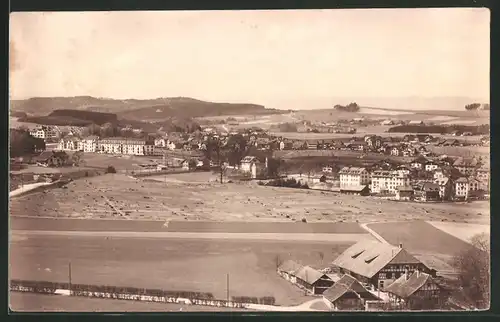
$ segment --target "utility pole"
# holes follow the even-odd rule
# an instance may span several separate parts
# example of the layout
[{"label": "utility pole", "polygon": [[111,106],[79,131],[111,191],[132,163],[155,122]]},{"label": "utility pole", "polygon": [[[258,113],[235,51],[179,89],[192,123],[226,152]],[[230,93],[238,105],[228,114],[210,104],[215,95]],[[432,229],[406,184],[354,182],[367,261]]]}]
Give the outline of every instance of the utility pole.
[{"label": "utility pole", "polygon": [[70,261],[68,266],[69,280],[69,290],[71,296],[72,294],[72,281],[71,266],[71,261]]},{"label": "utility pole", "polygon": [[229,302],[230,299],[229,294],[229,274],[225,274],[227,275],[227,282],[226,280],[227,284],[226,282],[227,286],[226,284],[227,294],[227,301]]}]

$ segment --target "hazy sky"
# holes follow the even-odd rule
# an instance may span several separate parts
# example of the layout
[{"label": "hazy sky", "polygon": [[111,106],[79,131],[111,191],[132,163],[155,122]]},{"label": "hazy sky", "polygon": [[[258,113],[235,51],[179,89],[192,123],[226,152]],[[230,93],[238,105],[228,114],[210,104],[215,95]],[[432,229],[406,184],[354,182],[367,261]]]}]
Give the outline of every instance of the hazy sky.
[{"label": "hazy sky", "polygon": [[15,99],[36,96],[67,96],[84,95],[119,98],[146,98],[185,96],[215,101],[241,101],[263,103],[284,100],[302,100],[335,97],[454,96],[466,96],[489,99],[489,31],[490,15],[487,9],[387,9],[381,10],[236,11],[174,12],[18,13],[11,14],[11,97]]}]

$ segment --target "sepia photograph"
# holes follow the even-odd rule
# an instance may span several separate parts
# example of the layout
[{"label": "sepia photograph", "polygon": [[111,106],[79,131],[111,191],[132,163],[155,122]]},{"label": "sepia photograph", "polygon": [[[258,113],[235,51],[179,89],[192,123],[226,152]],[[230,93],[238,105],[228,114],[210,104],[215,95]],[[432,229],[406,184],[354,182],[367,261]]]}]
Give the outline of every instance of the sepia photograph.
[{"label": "sepia photograph", "polygon": [[490,11],[485,8],[415,8],[411,9],[338,9],[290,10],[11,12],[9,19],[9,305],[12,312],[236,312],[250,314],[266,312],[353,312],[482,311],[490,309]]}]

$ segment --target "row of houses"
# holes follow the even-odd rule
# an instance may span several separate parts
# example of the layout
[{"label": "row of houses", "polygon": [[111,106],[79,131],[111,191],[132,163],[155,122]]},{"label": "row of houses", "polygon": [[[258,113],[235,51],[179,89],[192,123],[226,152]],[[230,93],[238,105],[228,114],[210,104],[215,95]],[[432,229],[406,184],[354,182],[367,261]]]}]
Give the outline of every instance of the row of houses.
[{"label": "row of houses", "polygon": [[[394,194],[398,200],[405,200],[414,199],[420,201],[433,201],[459,199],[468,199],[479,196],[490,189],[490,170],[488,166],[480,163],[477,159],[466,160],[459,157],[451,166],[434,160],[420,159],[413,160],[407,165],[402,165],[393,170],[375,170],[370,173],[367,168],[359,167],[344,167],[339,171],[340,189],[346,189],[350,187],[369,187],[370,192],[376,194]],[[417,175],[422,173],[427,179],[420,179]]]},{"label": "row of houses", "polygon": [[[334,260],[330,268],[320,271],[308,266],[303,266],[293,260],[287,260],[277,268],[277,273],[288,281],[301,288],[311,295],[321,295],[326,305],[332,310],[370,310],[370,305],[375,303],[377,307],[383,307],[388,310],[395,309],[436,309],[442,307],[451,292],[438,282],[436,270],[430,268],[403,248],[402,244],[395,246],[375,241],[362,241],[350,247]],[[336,271],[336,273],[324,273],[324,271]]]}]

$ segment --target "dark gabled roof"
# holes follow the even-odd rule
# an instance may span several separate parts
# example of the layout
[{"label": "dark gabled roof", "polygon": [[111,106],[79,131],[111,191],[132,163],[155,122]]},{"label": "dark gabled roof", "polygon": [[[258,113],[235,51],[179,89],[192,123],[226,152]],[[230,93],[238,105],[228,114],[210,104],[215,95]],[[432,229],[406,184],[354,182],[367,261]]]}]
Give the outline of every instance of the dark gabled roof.
[{"label": "dark gabled roof", "polygon": [[311,285],[315,283],[322,278],[330,280],[328,276],[321,272],[309,266],[304,266],[294,273],[294,275],[298,278]]},{"label": "dark gabled roof", "polygon": [[35,161],[45,161],[52,157],[54,155],[53,151],[43,151],[41,154],[35,157],[34,158]]},{"label": "dark gabled roof", "polygon": [[347,293],[353,293],[357,297],[366,300],[381,300],[371,293],[362,286],[355,278],[351,276],[346,274],[341,277],[332,287],[323,292],[323,296],[328,300],[333,303]]},{"label": "dark gabled roof", "polygon": [[[400,264],[406,264],[421,263],[416,258],[409,254],[404,249],[388,244],[375,241],[362,241],[350,247],[338,257],[333,263],[333,265],[350,271],[354,273],[358,274],[367,278],[371,278],[387,265],[390,263],[395,264],[392,260],[396,260]],[[401,256],[397,256],[402,252],[404,252]]]},{"label": "dark gabled roof", "polygon": [[421,272],[415,271],[406,281],[406,276],[403,274],[401,277],[385,288],[385,291],[396,295],[401,298],[408,298],[416,292],[423,286],[428,282],[432,282],[432,277],[428,274]]},{"label": "dark gabled roof", "polygon": [[368,188],[368,186],[366,185],[353,185],[355,186],[350,186],[339,189],[342,191],[353,192],[360,192]]}]

